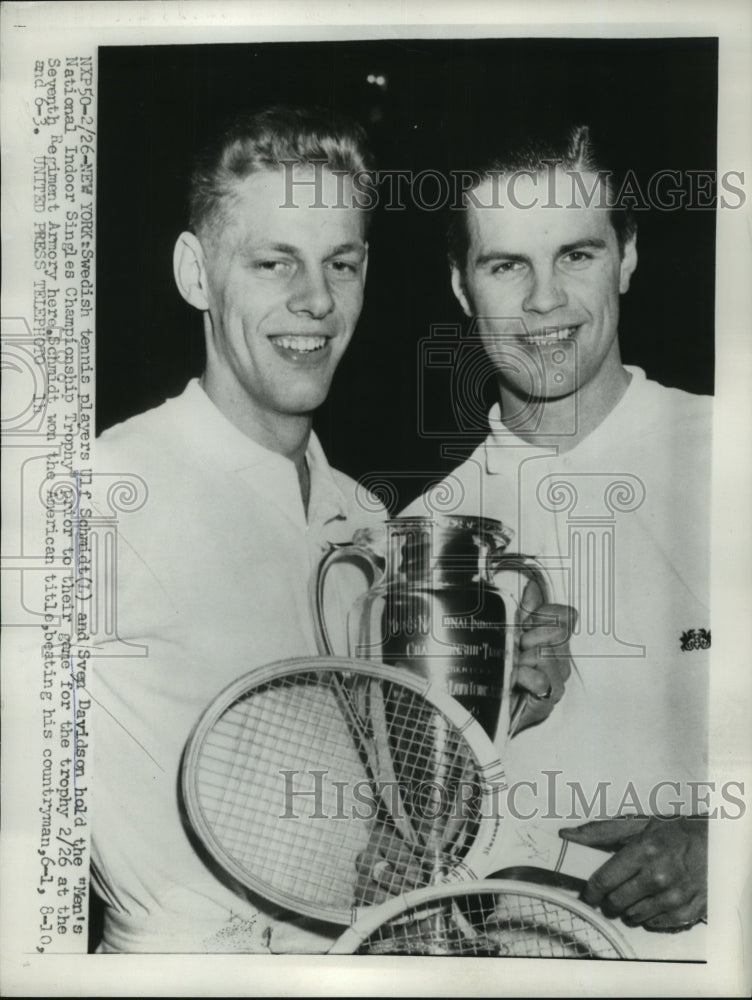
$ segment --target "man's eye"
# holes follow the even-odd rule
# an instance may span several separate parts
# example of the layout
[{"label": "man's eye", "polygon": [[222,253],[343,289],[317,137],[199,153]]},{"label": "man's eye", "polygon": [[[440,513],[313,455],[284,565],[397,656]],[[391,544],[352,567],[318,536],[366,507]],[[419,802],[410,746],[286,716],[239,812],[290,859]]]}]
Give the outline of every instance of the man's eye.
[{"label": "man's eye", "polygon": [[523,267],[523,263],[520,261],[502,261],[495,264],[492,269],[492,273],[497,274],[508,274],[518,270]]},{"label": "man's eye", "polygon": [[290,262],[282,260],[257,260],[252,264],[255,270],[270,274],[283,273],[291,267]]},{"label": "man's eye", "polygon": [[592,255],[584,251],[572,251],[564,256],[565,262],[573,264],[580,264],[592,260]]},{"label": "man's eye", "polygon": [[354,276],[360,273],[361,266],[359,262],[344,260],[335,260],[330,262],[330,268],[337,274],[344,276]]}]

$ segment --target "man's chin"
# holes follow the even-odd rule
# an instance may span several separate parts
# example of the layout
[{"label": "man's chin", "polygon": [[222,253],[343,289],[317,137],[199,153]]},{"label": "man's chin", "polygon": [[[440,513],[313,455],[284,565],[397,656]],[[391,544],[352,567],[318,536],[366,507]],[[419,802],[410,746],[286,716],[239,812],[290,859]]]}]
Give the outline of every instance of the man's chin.
[{"label": "man's chin", "polygon": [[576,379],[563,377],[558,380],[554,377],[520,385],[500,376],[499,383],[505,395],[511,394],[522,404],[539,404],[561,400],[575,395],[579,387]]},{"label": "man's chin", "polygon": [[298,398],[290,398],[286,400],[283,405],[279,408],[279,412],[289,417],[312,418],[316,412],[326,401],[328,394],[328,388],[327,391],[313,394],[307,394]]}]

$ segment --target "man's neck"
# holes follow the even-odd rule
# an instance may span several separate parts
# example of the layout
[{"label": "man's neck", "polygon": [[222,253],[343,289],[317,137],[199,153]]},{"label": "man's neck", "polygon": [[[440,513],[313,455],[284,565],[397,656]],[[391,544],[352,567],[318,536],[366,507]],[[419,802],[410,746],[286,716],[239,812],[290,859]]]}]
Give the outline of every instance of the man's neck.
[{"label": "man's neck", "polygon": [[[535,401],[528,399],[522,400],[500,380],[501,414],[502,422],[518,437],[536,446],[545,447],[557,446],[559,453],[570,451],[599,427],[621,400],[631,380],[630,374],[621,364],[602,379],[596,380],[582,387],[575,393],[562,397]],[[517,416],[522,412],[523,420]]]},{"label": "man's neck", "polygon": [[308,414],[273,414],[258,409],[241,390],[223,384],[220,380],[213,378],[209,371],[205,371],[200,380],[200,384],[209,398],[225,417],[246,436],[263,447],[286,457],[295,465],[304,506],[307,513],[310,490],[310,477],[305,457],[312,428],[312,416]]}]

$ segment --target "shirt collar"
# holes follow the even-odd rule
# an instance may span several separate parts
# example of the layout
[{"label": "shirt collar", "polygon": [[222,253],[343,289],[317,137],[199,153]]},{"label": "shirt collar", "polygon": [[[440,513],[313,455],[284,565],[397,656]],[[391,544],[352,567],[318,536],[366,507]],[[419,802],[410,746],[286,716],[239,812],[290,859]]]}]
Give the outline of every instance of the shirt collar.
[{"label": "shirt collar", "polygon": [[316,434],[312,430],[306,454],[309,467],[311,488],[310,493],[308,519],[309,523],[324,522],[336,517],[347,518],[348,506],[344,493],[339,487]]},{"label": "shirt collar", "polygon": [[[226,473],[254,469],[253,479],[258,481],[258,474],[263,467],[284,476],[293,464],[290,459],[261,445],[241,432],[217,407],[202,388],[198,379],[194,378],[189,382],[181,396],[177,398],[183,432],[190,435],[194,448],[205,455]],[[309,522],[340,516],[345,517],[347,513],[346,498],[337,484],[317,436],[311,432],[306,454],[310,475]]]},{"label": "shirt collar", "polygon": [[[509,449],[513,447],[539,450],[543,454],[554,454],[559,450],[554,447],[539,447],[517,436],[505,426],[502,420],[500,403],[496,402],[491,408],[488,419],[490,432],[484,443],[486,470],[491,475],[503,473],[508,467]],[[625,364],[625,369],[632,377],[623,396],[602,422],[599,428],[620,418],[632,401],[641,391],[646,381],[646,373],[640,368]],[[578,445],[566,453],[570,456],[588,443],[592,433]]]},{"label": "shirt collar", "polygon": [[[500,474],[508,468],[509,452],[509,447],[525,448],[529,449],[537,447],[520,438],[507,428],[501,418],[501,404],[497,402],[490,408],[488,420],[490,432],[484,443],[486,471],[491,475]],[[551,449],[539,449],[544,452],[550,452]]]},{"label": "shirt collar", "polygon": [[217,407],[202,388],[198,379],[194,378],[187,385],[184,391],[175,401],[182,432],[188,436],[192,447],[198,453],[204,454],[211,463],[227,472],[235,471],[282,458],[251,439],[240,431]]}]

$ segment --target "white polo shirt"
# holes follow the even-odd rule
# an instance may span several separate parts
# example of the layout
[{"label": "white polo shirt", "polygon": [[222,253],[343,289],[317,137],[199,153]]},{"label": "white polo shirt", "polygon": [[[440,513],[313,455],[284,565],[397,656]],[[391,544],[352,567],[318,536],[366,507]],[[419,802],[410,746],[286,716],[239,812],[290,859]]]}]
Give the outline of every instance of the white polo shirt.
[{"label": "white polo shirt", "polygon": [[[598,791],[597,782],[606,781],[606,814],[614,815],[634,791],[645,812],[669,811],[676,796],[689,808],[694,794],[687,783],[706,777],[709,639],[709,580],[711,400],[649,382],[640,369],[630,368],[631,382],[621,400],[597,429],[569,451],[533,446],[506,431],[496,406],[490,416],[491,434],[472,456],[445,479],[441,503],[448,514],[446,495],[459,497],[453,511],[499,518],[516,533],[509,549],[537,557],[550,574],[555,600],[576,606],[580,618],[570,646],[576,667],[563,699],[548,720],[514,738],[505,757],[510,779],[535,780],[548,797],[554,777],[543,772],[560,770],[561,806],[568,815],[571,794],[562,782],[579,782],[588,800]],[[413,513],[423,513],[431,504],[431,494],[410,506]],[[666,781],[679,782],[680,791],[659,784]]]},{"label": "white polo shirt", "polygon": [[[291,657],[317,654],[308,595],[308,577],[330,542],[348,541],[357,526],[384,519],[379,503],[356,491],[354,481],[330,468],[313,433],[307,454],[312,481],[307,519],[293,462],[254,443],[233,426],[193,380],[181,396],[107,431],[97,443],[96,470],[105,488],[112,486],[112,474],[139,476],[149,494],[140,508],[118,513],[117,640],[103,645],[93,664],[95,758],[92,851],[95,886],[107,903],[103,951],[325,951],[332,929],[305,930],[306,923],[261,900],[246,901],[215,878],[196,854],[183,827],[178,802],[178,777],[181,754],[191,729],[212,698],[231,681],[255,667]],[[344,622],[349,596],[329,586],[330,620]]]}]

